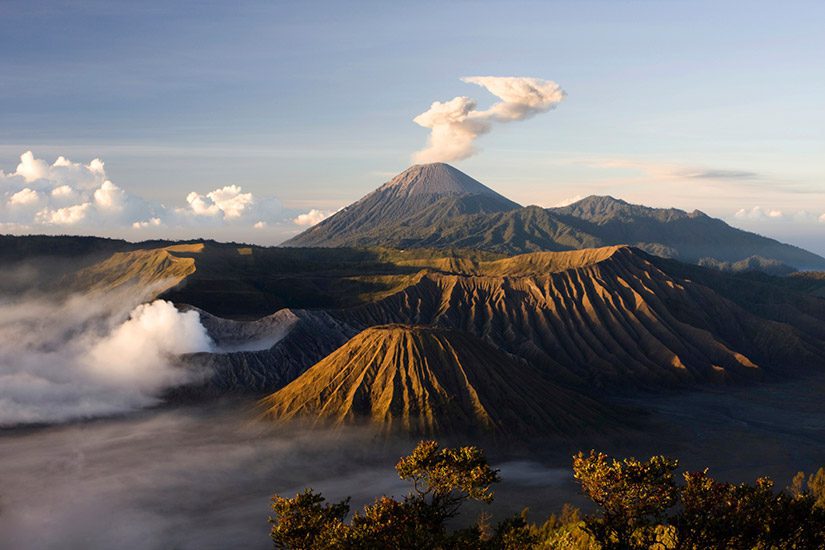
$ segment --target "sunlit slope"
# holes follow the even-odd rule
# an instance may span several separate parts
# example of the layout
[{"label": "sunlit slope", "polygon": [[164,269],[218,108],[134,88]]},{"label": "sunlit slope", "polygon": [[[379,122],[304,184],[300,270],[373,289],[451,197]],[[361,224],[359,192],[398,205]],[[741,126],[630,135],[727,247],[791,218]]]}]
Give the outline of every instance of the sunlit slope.
[{"label": "sunlit slope", "polygon": [[367,329],[315,365],[293,382],[262,401],[266,416],[275,419],[303,418],[325,423],[344,424],[366,419],[386,431],[398,430],[422,434],[462,433],[467,431],[526,432],[558,435],[575,433],[581,429],[606,422],[604,408],[591,400],[555,386],[528,365],[469,334],[437,328],[392,325]]},{"label": "sunlit slope", "polygon": [[480,264],[473,274],[427,273],[419,282],[383,300],[334,313],[352,325],[365,327],[389,323],[430,324],[470,332],[507,351],[520,356],[562,380],[607,388],[641,384],[678,384],[702,381],[720,381],[761,376],[761,371],[781,372],[785,369],[821,364],[823,353],[821,336],[803,326],[815,318],[789,304],[782,319],[760,316],[698,282],[669,274],[645,253],[627,246],[575,252],[533,254]]},{"label": "sunlit slope", "polygon": [[73,288],[85,291],[109,291],[125,286],[133,286],[152,290],[156,295],[173,287],[196,271],[195,258],[178,256],[177,253],[195,254],[201,252],[205,246],[201,243],[197,244],[175,245],[169,247],[116,253],[107,259],[82,270],[70,278],[69,284]]}]

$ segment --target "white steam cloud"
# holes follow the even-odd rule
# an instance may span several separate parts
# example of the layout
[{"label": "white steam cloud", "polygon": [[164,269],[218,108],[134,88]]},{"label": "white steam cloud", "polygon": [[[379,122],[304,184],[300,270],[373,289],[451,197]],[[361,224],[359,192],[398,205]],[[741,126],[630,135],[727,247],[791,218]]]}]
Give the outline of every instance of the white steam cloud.
[{"label": "white steam cloud", "polygon": [[135,298],[124,294],[89,297],[75,296],[63,302],[28,300],[12,304],[0,304],[0,426],[56,422],[120,413],[154,404],[160,391],[189,381],[188,373],[174,364],[177,354],[211,350],[212,344],[196,312],[179,312],[171,303],[161,300],[133,307]]},{"label": "white steam cloud", "polygon": [[490,132],[494,124],[523,120],[556,107],[566,95],[557,83],[536,78],[522,77],[475,76],[462,78],[462,81],[482,86],[501,100],[486,110],[477,110],[477,101],[468,97],[460,96],[446,102],[434,102],[427,111],[414,118],[414,122],[431,130],[426,147],[413,155],[414,163],[424,163],[460,160],[471,156],[475,153],[474,142],[479,136]]}]

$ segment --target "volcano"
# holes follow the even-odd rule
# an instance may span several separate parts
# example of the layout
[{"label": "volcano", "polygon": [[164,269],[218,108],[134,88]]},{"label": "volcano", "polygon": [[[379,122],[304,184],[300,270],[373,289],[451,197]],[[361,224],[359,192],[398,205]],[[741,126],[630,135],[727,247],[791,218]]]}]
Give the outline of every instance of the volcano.
[{"label": "volcano", "polygon": [[568,435],[606,422],[605,407],[591,399],[562,388],[550,382],[528,364],[468,333],[426,326],[386,325],[364,330],[288,385],[262,401],[266,417],[279,420],[304,419],[313,422],[340,425],[366,421],[386,432],[397,431],[419,434],[488,432],[499,433],[511,432]]}]

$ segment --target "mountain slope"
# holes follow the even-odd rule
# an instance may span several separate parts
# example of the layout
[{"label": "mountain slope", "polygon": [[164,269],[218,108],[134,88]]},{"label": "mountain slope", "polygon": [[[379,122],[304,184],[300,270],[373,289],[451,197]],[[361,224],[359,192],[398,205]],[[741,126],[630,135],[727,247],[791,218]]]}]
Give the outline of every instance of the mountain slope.
[{"label": "mountain slope", "polygon": [[735,263],[757,256],[800,269],[825,269],[825,258],[796,247],[732,227],[699,211],[687,212],[673,208],[663,209],[635,205],[610,197],[591,196],[566,207],[544,209],[536,206],[520,207],[454,168],[444,164],[413,166],[377,190],[287,242],[283,246],[339,247],[344,246],[360,246],[470,248],[508,254],[548,250],[555,251],[624,244],[638,247],[657,255],[694,263],[701,261]]},{"label": "mountain slope", "polygon": [[366,327],[389,323],[428,324],[469,332],[504,350],[524,358],[561,381],[611,390],[636,386],[682,385],[703,381],[739,380],[820,366],[825,358],[825,304],[815,298],[779,296],[773,309],[757,303],[765,289],[748,285],[744,280],[694,267],[693,275],[717,277],[716,287],[737,295],[737,302],[694,279],[680,276],[678,271],[641,251],[627,247],[612,247],[598,250],[532,254],[491,262],[482,262],[471,274],[427,272],[416,284],[380,301],[332,313],[351,326]]},{"label": "mountain slope", "polygon": [[[321,311],[308,311],[283,309],[272,315],[254,322],[234,322],[215,318],[201,311],[201,320],[213,339],[230,350],[234,347],[237,351],[220,351],[213,353],[195,353],[183,357],[181,362],[189,368],[204,373],[202,390],[213,393],[238,392],[271,392],[284,386],[298,377],[317,361],[335,350],[356,334],[357,330]],[[251,330],[244,325],[255,325],[253,339],[241,339],[242,333]],[[265,345],[271,343],[269,347],[255,351],[249,348],[256,342]]]},{"label": "mountain slope", "polygon": [[154,295],[158,295],[164,291],[173,287],[195,272],[196,267],[194,258],[177,256],[178,253],[194,254],[200,253],[204,248],[204,243],[175,245],[163,248],[137,250],[126,252],[117,252],[107,259],[79,271],[67,278],[66,283],[69,288],[81,291],[107,292],[125,286],[132,286],[152,290]]},{"label": "mountain slope", "polygon": [[605,422],[605,408],[591,400],[562,389],[548,382],[528,365],[466,333],[426,327],[394,326],[368,328],[315,365],[295,381],[262,401],[266,417],[280,420],[298,418],[338,425],[366,420],[386,431],[398,430],[420,434],[463,433],[477,431],[507,433],[573,434],[584,428]]},{"label": "mountain slope", "polygon": [[442,163],[412,166],[373,192],[313,227],[284,243],[284,246],[368,246],[382,241],[382,235],[394,228],[412,227],[423,228],[455,216],[500,212],[519,208],[519,205],[500,195],[469,176],[450,166]]},{"label": "mountain slope", "polygon": [[720,219],[712,218],[700,211],[687,212],[673,208],[663,209],[631,204],[612,197],[590,196],[566,207],[548,209],[549,213],[577,230],[595,236],[605,244],[627,244],[638,246],[658,255],[675,258],[695,264],[704,258],[733,263],[753,257],[776,261],[801,269],[808,269],[825,266],[825,259],[800,248],[732,227]]},{"label": "mountain slope", "polygon": [[[246,328],[241,324],[202,317],[213,339],[238,351],[199,355],[196,359],[214,371],[211,387],[235,390],[273,391],[285,385],[360,331],[384,324],[429,325],[471,333],[499,349],[522,358],[560,384],[621,395],[634,389],[688,386],[705,382],[723,383],[765,378],[780,379],[790,373],[802,373],[825,365],[825,301],[790,289],[783,280],[767,276],[735,275],[655,257],[629,247],[617,246],[577,251],[532,253],[498,260],[449,258],[439,261],[409,259],[412,265],[421,263],[421,269],[395,291],[375,294],[361,305],[320,311],[283,310]],[[275,330],[281,338],[269,349],[256,351],[244,346],[243,335],[252,334],[252,339],[265,340]],[[289,322],[275,327],[275,316]]]}]

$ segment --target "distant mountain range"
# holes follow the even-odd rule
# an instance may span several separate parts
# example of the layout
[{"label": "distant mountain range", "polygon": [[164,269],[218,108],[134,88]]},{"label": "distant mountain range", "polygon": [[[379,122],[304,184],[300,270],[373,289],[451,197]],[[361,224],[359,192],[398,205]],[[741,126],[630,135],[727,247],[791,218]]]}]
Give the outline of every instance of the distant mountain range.
[{"label": "distant mountain range", "polygon": [[380,246],[403,248],[420,247],[467,248],[513,254],[540,251],[561,251],[622,244],[631,245],[657,255],[687,262],[725,265],[729,268],[757,269],[765,262],[781,272],[783,264],[798,269],[825,269],[825,258],[794,246],[732,227],[699,211],[687,212],[676,209],[663,209],[634,205],[612,197],[591,196],[563,208],[522,207],[450,165],[436,163],[413,166],[363,198],[283,244],[290,247],[357,247]]}]

